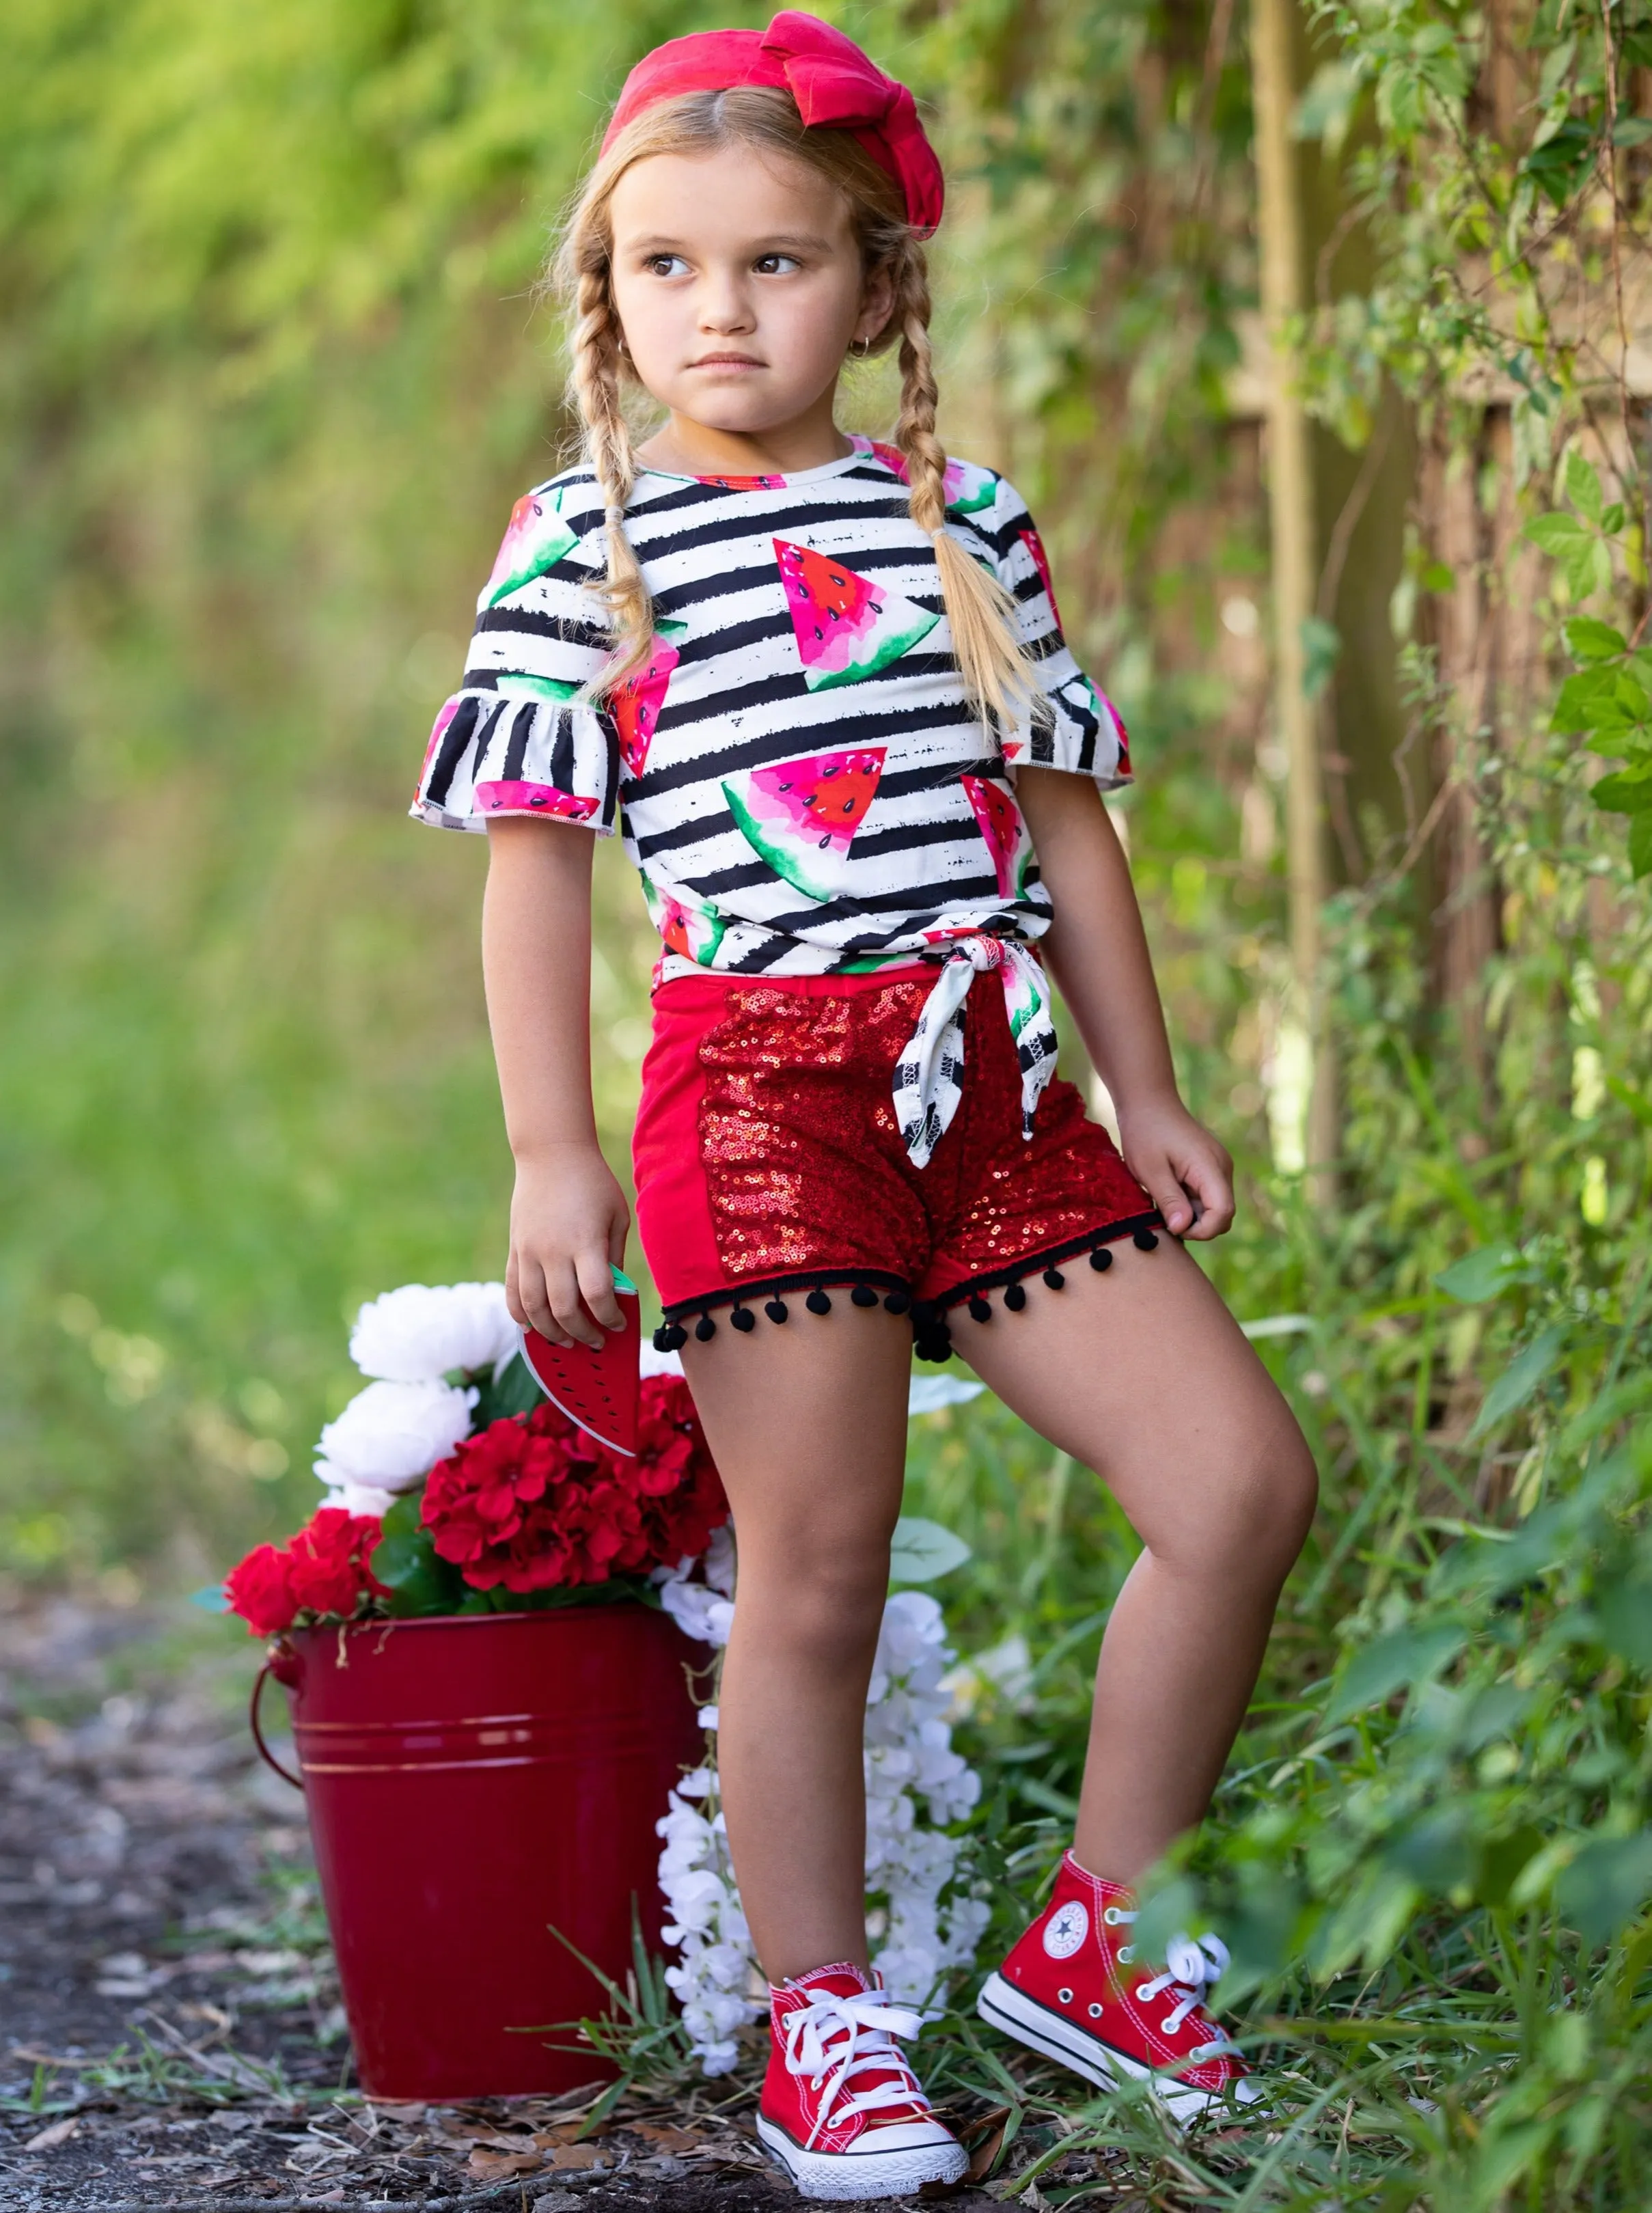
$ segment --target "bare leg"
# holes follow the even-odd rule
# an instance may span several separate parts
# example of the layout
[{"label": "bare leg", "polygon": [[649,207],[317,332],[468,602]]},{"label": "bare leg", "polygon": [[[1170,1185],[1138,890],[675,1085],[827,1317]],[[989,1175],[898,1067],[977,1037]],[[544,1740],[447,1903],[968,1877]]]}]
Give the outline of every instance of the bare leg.
[{"label": "bare leg", "polygon": [[791,1323],[741,1337],[725,1328],[704,1345],[692,1339],[684,1354],[693,1396],[733,1507],[739,1545],[738,1603],[720,1690],[719,1763],[723,1803],[741,1899],[765,1974],[776,1982],[843,1959],[865,1966],[863,1710],[887,1587],[889,1541],[900,1504],[905,1443],[911,1326],[878,1308],[855,1308],[845,1292],[833,1294],[830,1315],[809,1316],[796,1300]]},{"label": "bare leg", "polygon": [[1103,1879],[1128,1883],[1203,1816],[1241,1722],[1263,1656],[1279,1591],[1308,1531],[1318,1490],[1313,1458],[1289,1408],[1198,1265],[1170,1239],[1153,1253],[1120,1245],[1106,1275],[1072,1263],[1059,1293],[1028,1279],[1027,1307],[1016,1315],[996,1302],[989,1324],[954,1320],[954,1340],[983,1378],[1028,1424],[1106,1480],[1144,1546],[1114,1606],[1103,1643],[1075,1849],[1082,1866]]}]

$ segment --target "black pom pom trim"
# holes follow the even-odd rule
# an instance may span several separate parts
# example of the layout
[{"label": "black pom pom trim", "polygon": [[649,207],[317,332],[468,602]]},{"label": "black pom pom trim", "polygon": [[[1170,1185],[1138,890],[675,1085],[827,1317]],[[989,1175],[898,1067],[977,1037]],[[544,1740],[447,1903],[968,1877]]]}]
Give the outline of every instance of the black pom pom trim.
[{"label": "black pom pom trim", "polygon": [[908,1295],[902,1291],[895,1291],[888,1295],[884,1301],[886,1310],[895,1315],[905,1314],[913,1304]]},{"label": "black pom pom trim", "polygon": [[783,1301],[776,1296],[767,1302],[765,1308],[765,1313],[770,1320],[777,1324],[783,1324],[789,1319],[789,1310]]},{"label": "black pom pom trim", "polygon": [[1135,1231],[1132,1241],[1138,1249],[1147,1251],[1155,1249],[1159,1241],[1155,1233],[1149,1228]]},{"label": "black pom pom trim", "polygon": [[1091,1268],[1099,1272],[1104,1271],[1112,1266],[1114,1256],[1109,1247],[1103,1246],[1093,1248],[1088,1258]]},{"label": "black pom pom trim", "polygon": [[1018,1282],[1007,1286],[1004,1294],[1004,1304],[1009,1311],[1018,1312],[1023,1309],[1027,1303],[1027,1294],[1023,1285]]},{"label": "black pom pom trim", "polygon": [[949,1332],[937,1334],[920,1336],[915,1339],[914,1350],[916,1356],[922,1360],[936,1363],[944,1362],[951,1356],[953,1350]]},{"label": "black pom pom trim", "polygon": [[938,1309],[933,1302],[917,1301],[913,1305],[911,1310],[913,1324],[916,1330],[921,1332],[927,1331],[934,1326],[937,1319]]},{"label": "black pom pom trim", "polygon": [[668,1350],[668,1326],[662,1323],[655,1331],[652,1335],[652,1345],[656,1351],[664,1352]]},{"label": "black pom pom trim", "polygon": [[1065,1277],[1058,1268],[1052,1266],[1043,1271],[1042,1280],[1046,1286],[1052,1289],[1058,1290],[1064,1288]]},{"label": "black pom pom trim", "polygon": [[755,1327],[755,1317],[749,1309],[742,1306],[736,1306],[731,1311],[729,1317],[732,1327],[743,1333],[751,1332]]},{"label": "black pom pom trim", "polygon": [[818,1315],[826,1314],[832,1309],[830,1298],[824,1289],[818,1288],[808,1295],[805,1303],[809,1311]]},{"label": "black pom pom trim", "polygon": [[680,1324],[672,1323],[664,1326],[655,1332],[654,1340],[656,1349],[667,1352],[679,1351],[687,1341],[687,1331]]},{"label": "black pom pom trim", "polygon": [[971,1295],[968,1303],[968,1310],[972,1317],[978,1322],[988,1322],[991,1318],[992,1310],[987,1300],[978,1293]]},{"label": "black pom pom trim", "polygon": [[850,1292],[851,1302],[856,1306],[862,1308],[875,1307],[879,1302],[877,1292],[869,1285],[863,1283],[856,1283]]},{"label": "black pom pom trim", "polygon": [[698,1341],[704,1342],[712,1338],[716,1334],[716,1324],[709,1313],[702,1315],[695,1326],[694,1335]]}]

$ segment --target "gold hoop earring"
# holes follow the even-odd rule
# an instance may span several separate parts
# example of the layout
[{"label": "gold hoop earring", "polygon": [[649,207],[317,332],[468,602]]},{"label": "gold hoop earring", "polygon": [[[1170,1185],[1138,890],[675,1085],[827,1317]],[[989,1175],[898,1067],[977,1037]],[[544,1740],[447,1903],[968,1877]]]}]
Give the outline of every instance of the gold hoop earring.
[{"label": "gold hoop earring", "polygon": [[873,339],[868,337],[852,340],[850,348],[850,357],[863,362],[869,357]]}]

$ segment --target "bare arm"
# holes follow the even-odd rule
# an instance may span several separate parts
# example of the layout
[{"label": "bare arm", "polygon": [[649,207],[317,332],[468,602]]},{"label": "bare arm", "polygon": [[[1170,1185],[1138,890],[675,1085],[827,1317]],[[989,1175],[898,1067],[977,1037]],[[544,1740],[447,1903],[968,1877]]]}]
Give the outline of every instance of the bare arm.
[{"label": "bare arm", "polygon": [[489,871],[484,911],[483,954],[489,1014],[509,1138],[516,1165],[506,1283],[511,1314],[560,1345],[575,1339],[600,1347],[603,1331],[622,1326],[609,1266],[623,1263],[629,1224],[628,1204],[598,1145],[591,1094],[589,1024],[591,836],[577,827],[518,818],[491,823]]},{"label": "bare arm", "polygon": [[1234,1215],[1231,1160],[1217,1140],[1190,1115],[1179,1096],[1157,990],[1127,863],[1098,789],[1086,777],[1027,765],[1016,771],[1016,795],[1033,838],[1042,879],[1052,897],[1056,918],[1040,944],[1045,958],[1118,1110],[1124,1158],[1160,1209],[1172,1234],[1203,1240],[1217,1236],[1231,1226]]}]

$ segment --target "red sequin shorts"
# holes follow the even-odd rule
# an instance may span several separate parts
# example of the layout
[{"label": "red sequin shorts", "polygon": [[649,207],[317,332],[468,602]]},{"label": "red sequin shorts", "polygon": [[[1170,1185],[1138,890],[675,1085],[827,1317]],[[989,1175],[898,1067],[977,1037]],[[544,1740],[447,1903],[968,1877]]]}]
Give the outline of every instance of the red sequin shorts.
[{"label": "red sequin shorts", "polygon": [[1041,1099],[1030,1141],[1021,1136],[1020,1068],[1001,990],[977,985],[967,997],[962,1095],[953,1122],[921,1170],[906,1157],[891,1101],[893,1070],[936,979],[931,966],[877,974],[789,978],[777,984],[711,975],[670,979],[657,989],[634,1143],[638,1230],[664,1305],[661,1349],[714,1334],[721,1309],[737,1331],[786,1320],[793,1297],[819,1314],[845,1288],[853,1303],[911,1314],[919,1356],[945,1359],[951,1346],[948,1316],[964,1305],[978,1322],[991,1318],[994,1291],[1013,1311],[1027,1302],[1021,1278],[1037,1273],[1058,1289],[1062,1264],[1083,1257],[1105,1268],[1111,1241],[1127,1235],[1150,1248],[1161,1218],[1070,1082],[1053,1078]]}]

